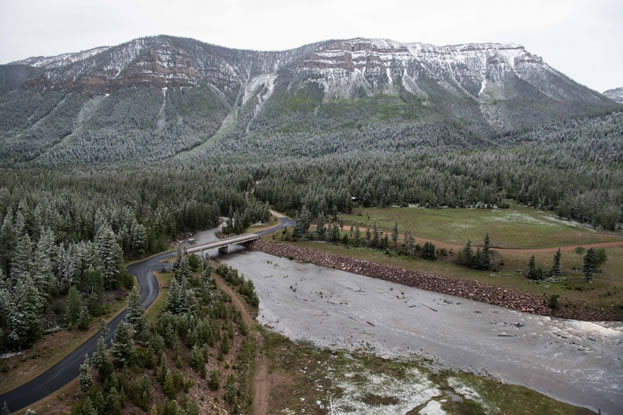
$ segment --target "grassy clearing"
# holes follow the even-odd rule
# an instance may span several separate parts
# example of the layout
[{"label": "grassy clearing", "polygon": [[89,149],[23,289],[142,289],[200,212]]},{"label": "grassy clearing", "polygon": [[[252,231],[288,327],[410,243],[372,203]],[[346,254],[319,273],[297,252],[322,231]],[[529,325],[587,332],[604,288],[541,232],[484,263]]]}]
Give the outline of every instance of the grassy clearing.
[{"label": "grassy clearing", "polygon": [[[561,304],[585,304],[590,306],[608,308],[623,318],[623,303],[620,298],[623,290],[623,247],[606,248],[608,259],[601,272],[595,275],[592,284],[586,284],[581,270],[582,257],[572,252],[564,252],[562,258],[562,269],[563,277],[557,282],[534,282],[521,275],[520,271],[527,272],[530,254],[515,251],[504,253],[501,257],[505,263],[500,272],[474,270],[455,264],[453,256],[441,257],[435,261],[430,261],[417,257],[408,257],[385,253],[379,250],[368,248],[356,248],[322,242],[293,242],[294,246],[300,246],[336,254],[399,267],[410,270],[420,271],[456,279],[475,280],[488,284],[540,296],[559,295]],[[553,253],[535,253],[537,266],[550,269]]]},{"label": "grassy clearing", "polygon": [[502,414],[513,415],[538,413],[574,415],[591,414],[590,411],[560,402],[524,387],[504,384],[492,378],[461,372],[432,370],[432,362],[421,360],[388,360],[364,353],[349,353],[316,348],[309,344],[292,342],[282,336],[272,333],[265,333],[265,352],[270,362],[271,393],[270,398],[270,408],[272,413],[286,413],[325,414],[331,411],[346,413],[416,413],[424,407],[437,407],[449,414]]},{"label": "grassy clearing", "polygon": [[45,336],[41,339],[31,348],[24,351],[21,355],[10,358],[2,369],[0,380],[0,393],[5,393],[33,379],[53,366],[90,338],[98,331],[101,319],[105,319],[108,323],[126,307],[127,303],[126,298],[110,303],[110,311],[100,318],[94,318],[91,322],[88,330],[82,331],[77,329],[69,330],[65,329]]},{"label": "grassy clearing", "polygon": [[541,248],[615,241],[623,241],[623,233],[598,232],[580,225],[560,220],[557,216],[551,213],[520,206],[512,201],[510,209],[448,209],[406,208],[356,208],[352,214],[342,216],[347,223],[359,223],[363,226],[371,226],[375,221],[382,230],[391,232],[396,219],[401,233],[411,230],[415,236],[462,246],[468,238],[479,245],[488,231],[492,239],[493,247],[504,248]]}]

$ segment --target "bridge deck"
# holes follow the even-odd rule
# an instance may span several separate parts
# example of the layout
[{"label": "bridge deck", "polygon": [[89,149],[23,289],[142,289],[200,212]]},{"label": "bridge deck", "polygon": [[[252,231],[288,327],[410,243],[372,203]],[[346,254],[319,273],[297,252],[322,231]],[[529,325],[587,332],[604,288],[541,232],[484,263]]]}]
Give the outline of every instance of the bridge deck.
[{"label": "bridge deck", "polygon": [[187,248],[187,253],[191,253],[198,252],[210,249],[220,248],[231,245],[254,241],[262,237],[258,234],[253,233],[251,234],[247,234],[239,235],[234,237],[221,239],[217,241],[211,242],[204,244]]}]

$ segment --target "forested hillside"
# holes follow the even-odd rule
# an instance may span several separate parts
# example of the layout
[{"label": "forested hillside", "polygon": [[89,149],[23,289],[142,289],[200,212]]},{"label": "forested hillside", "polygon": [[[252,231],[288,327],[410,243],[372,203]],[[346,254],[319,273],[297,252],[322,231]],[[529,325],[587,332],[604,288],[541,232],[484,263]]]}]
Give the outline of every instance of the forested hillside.
[{"label": "forested hillside", "polygon": [[325,41],[275,53],[231,49],[182,38],[160,36],[133,40],[124,44],[46,58],[38,57],[0,66],[0,163],[4,166],[69,166],[93,164],[132,164],[174,159],[195,161],[243,157],[257,160],[322,156],[359,150],[391,152],[486,148],[501,144],[506,136],[579,117],[598,116],[622,109],[620,104],[575,82],[520,45],[490,43],[443,46],[361,38]]}]

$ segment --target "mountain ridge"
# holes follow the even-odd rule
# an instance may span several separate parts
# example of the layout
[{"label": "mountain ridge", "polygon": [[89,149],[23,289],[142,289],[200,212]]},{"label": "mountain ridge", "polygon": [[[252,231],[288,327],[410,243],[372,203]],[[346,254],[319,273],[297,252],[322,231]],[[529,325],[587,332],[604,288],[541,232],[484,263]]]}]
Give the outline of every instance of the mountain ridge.
[{"label": "mountain ridge", "polygon": [[173,158],[205,158],[217,154],[257,154],[270,149],[283,155],[314,156],[359,144],[382,150],[397,146],[411,148],[452,145],[468,147],[484,145],[496,136],[524,130],[563,119],[606,113],[622,109],[617,103],[567,77],[518,44],[490,43],[437,46],[424,43],[362,38],[323,41],[281,51],[258,51],[228,48],[191,39],[164,35],[135,39],[118,45],[47,57],[33,57],[0,66],[0,159],[9,159],[11,163],[40,163],[93,162]]},{"label": "mountain ridge", "polygon": [[623,103],[623,87],[618,87],[620,88],[615,88],[604,91],[603,94],[609,98],[619,103]]}]

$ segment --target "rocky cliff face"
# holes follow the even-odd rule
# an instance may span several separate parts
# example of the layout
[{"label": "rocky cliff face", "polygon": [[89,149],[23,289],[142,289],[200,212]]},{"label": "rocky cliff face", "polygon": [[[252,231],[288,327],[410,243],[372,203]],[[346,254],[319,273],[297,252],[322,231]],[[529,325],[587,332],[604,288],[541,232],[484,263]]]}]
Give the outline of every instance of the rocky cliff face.
[{"label": "rocky cliff face", "polygon": [[[160,36],[133,40],[121,45],[49,57],[36,57],[0,67],[0,138],[14,162],[33,161],[45,163],[88,158],[82,148],[110,148],[103,160],[168,158],[214,150],[217,141],[220,151],[236,151],[262,145],[257,140],[276,137],[282,146],[289,140],[313,140],[321,135],[335,143],[327,134],[355,137],[365,135],[372,141],[393,135],[414,137],[411,144],[477,144],[499,134],[525,129],[555,120],[616,110],[616,104],[598,93],[576,83],[521,46],[490,43],[443,46],[362,38],[321,42],[286,51],[268,52],[230,49],[183,38]],[[298,150],[305,152],[303,143]]]}]

